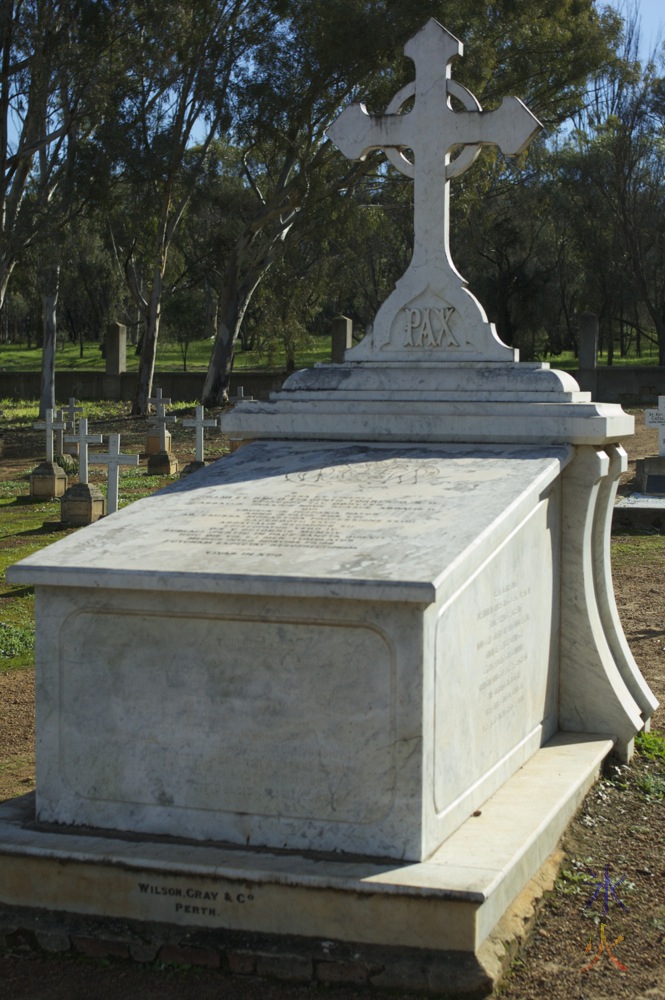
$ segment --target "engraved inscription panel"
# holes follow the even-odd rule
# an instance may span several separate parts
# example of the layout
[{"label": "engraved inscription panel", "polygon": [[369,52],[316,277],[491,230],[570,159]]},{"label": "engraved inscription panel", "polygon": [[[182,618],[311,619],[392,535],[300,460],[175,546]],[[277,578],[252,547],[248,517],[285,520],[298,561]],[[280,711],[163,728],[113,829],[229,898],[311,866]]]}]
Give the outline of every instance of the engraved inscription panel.
[{"label": "engraved inscription panel", "polygon": [[[517,529],[441,613],[437,626],[435,700],[435,806],[439,816],[458,805],[460,799],[485,783],[494,784],[493,773],[500,771],[503,780],[522,763],[518,748],[530,741],[544,742],[556,729],[556,689],[558,617],[558,490],[552,498],[539,504],[522,526]],[[488,786],[487,794],[478,796],[479,803],[495,789]]]},{"label": "engraved inscription panel", "polygon": [[[391,806],[394,780],[393,652],[382,635],[369,627],[281,621],[197,619],[176,615],[82,612],[64,622],[60,638],[60,734],[60,770],[73,793],[88,799],[181,809],[366,823],[379,819]],[[90,670],[85,654],[94,635],[95,671]]]}]

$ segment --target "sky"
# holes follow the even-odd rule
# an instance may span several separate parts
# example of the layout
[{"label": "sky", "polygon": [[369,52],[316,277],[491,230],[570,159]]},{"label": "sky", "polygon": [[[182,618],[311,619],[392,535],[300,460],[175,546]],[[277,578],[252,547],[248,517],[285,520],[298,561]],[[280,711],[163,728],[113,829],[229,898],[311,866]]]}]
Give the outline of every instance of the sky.
[{"label": "sky", "polygon": [[640,41],[640,54],[642,58],[650,56],[654,48],[665,36],[665,0],[596,0],[597,6],[601,7],[607,4],[614,7],[626,16],[637,5],[639,9],[641,22]]}]

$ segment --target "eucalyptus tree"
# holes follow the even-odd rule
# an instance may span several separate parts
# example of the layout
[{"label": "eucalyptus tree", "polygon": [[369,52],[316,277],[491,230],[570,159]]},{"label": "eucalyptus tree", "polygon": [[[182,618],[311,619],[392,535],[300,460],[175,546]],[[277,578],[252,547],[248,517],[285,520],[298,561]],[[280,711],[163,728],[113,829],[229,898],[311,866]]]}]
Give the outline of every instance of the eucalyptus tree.
[{"label": "eucalyptus tree", "polygon": [[[621,62],[595,77],[590,88],[587,105],[574,130],[558,154],[559,168],[566,182],[569,212],[576,220],[577,238],[587,277],[587,300],[584,305],[600,314],[611,358],[615,327],[633,326],[640,336],[652,337],[658,346],[660,364],[665,364],[665,165],[665,80],[655,55],[644,64],[639,59],[639,22],[634,18],[626,23]],[[644,328],[650,326],[651,336]]]},{"label": "eucalyptus tree", "polygon": [[400,55],[404,42],[432,15],[466,42],[468,55],[455,75],[491,105],[508,93],[519,93],[552,129],[580,105],[588,75],[608,58],[621,22],[609,12],[599,13],[591,0],[551,0],[545,17],[537,0],[493,0],[422,0],[415,20],[412,0],[348,0],[344,3],[316,0],[304,5],[294,0],[283,0],[270,5],[277,18],[254,53],[233,124],[233,138],[242,155],[245,185],[251,197],[250,211],[235,242],[220,261],[218,326],[203,394],[206,406],[221,402],[227,389],[235,345],[248,304],[264,275],[313,216],[324,226],[332,203],[349,195],[367,171],[375,169],[373,155],[363,164],[350,164],[327,143],[324,131],[348,101],[365,98],[373,109],[381,112],[401,84],[412,77],[412,69]]},{"label": "eucalyptus tree", "polygon": [[198,0],[186,5],[177,0],[134,0],[130,6],[130,28],[124,42],[125,73],[117,89],[115,108],[99,132],[99,140],[109,162],[109,172],[121,177],[111,215],[116,253],[129,288],[145,317],[135,412],[145,412],[151,391],[162,306],[164,276],[172,243],[203,170],[214,138],[231,126],[239,77],[248,72],[253,44],[270,27],[271,15],[258,0]]},{"label": "eucalyptus tree", "polygon": [[[0,308],[4,300],[11,274],[28,247],[49,241],[55,250],[57,235],[79,205],[74,178],[79,148],[94,127],[105,84],[104,60],[115,31],[113,4],[84,0],[3,0],[0,13]],[[40,281],[44,314],[44,338],[40,411],[53,405],[54,362],[59,265],[56,251],[43,264]]]}]

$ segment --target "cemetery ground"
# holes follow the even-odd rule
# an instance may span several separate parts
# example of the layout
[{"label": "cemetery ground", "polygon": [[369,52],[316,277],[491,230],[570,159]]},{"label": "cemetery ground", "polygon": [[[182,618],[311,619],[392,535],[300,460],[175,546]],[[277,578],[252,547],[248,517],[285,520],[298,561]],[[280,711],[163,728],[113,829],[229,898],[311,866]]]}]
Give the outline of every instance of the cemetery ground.
[{"label": "cemetery ground", "polygon": [[[630,766],[607,763],[602,780],[593,788],[564,838],[562,863],[555,889],[546,895],[535,916],[529,940],[514,961],[499,994],[508,1000],[539,998],[593,1000],[649,998],[665,1000],[665,707],[654,715],[652,734],[638,738],[638,750]],[[0,426],[4,431],[4,455],[0,460],[0,764],[0,801],[31,791],[34,786],[34,744],[33,597],[30,588],[11,587],[3,581],[6,566],[74,530],[59,525],[59,501],[30,501],[28,475],[43,455],[43,433],[31,429],[35,411],[4,402]],[[34,949],[30,940],[0,937],[0,996],[11,1000],[110,1000],[132,998],[194,1000],[311,1000],[314,996],[350,1000],[370,996],[411,998],[411,993],[362,992],[353,982],[320,986],[225,976],[224,970],[205,968],[211,952],[182,956],[175,964],[160,960],[144,965],[101,953],[96,957],[80,953],[48,954]],[[665,706],[665,534],[627,533],[612,536],[612,560],[617,601],[626,636],[645,677],[661,704]],[[146,420],[129,417],[127,404],[83,404],[91,431],[121,434],[122,451],[141,453],[145,448]],[[120,505],[149,494],[173,478],[147,476],[145,459],[139,468],[120,472]],[[636,412],[637,433],[628,446],[630,465],[620,489],[628,491],[635,474],[635,459],[657,453],[657,431],[645,428],[642,411]],[[183,429],[179,418],[193,416],[194,403],[168,408],[178,414],[172,446],[181,468],[194,457],[194,431]],[[220,457],[229,449],[219,433],[206,433],[206,458]],[[103,486],[104,470],[92,466],[90,480]]]}]

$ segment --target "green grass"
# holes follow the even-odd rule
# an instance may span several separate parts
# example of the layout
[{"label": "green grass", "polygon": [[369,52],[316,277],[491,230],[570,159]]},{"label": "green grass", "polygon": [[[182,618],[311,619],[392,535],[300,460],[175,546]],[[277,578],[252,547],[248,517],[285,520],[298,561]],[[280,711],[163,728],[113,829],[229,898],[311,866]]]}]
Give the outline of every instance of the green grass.
[{"label": "green grass", "polygon": [[648,732],[643,732],[638,734],[635,739],[635,746],[638,753],[642,756],[650,760],[658,761],[665,766],[665,734],[655,730]]},{"label": "green grass", "polygon": [[[19,400],[5,398],[0,400],[0,432],[4,429],[30,429],[39,418],[39,402],[35,400]],[[87,419],[91,428],[96,423],[102,422],[112,424],[113,420],[129,419],[132,404],[128,402],[98,401],[85,400],[80,404],[83,409],[82,415]],[[200,400],[175,401],[168,405],[168,413],[177,416],[194,410]],[[56,400],[56,408],[66,407],[68,401]],[[110,425],[109,430],[114,429]]]},{"label": "green grass", "polygon": [[612,565],[618,569],[628,565],[638,565],[646,571],[652,570],[661,573],[664,562],[665,552],[665,535],[637,534],[614,534],[612,538]]},{"label": "green grass", "polygon": [[[86,370],[105,371],[105,362],[96,343],[87,343],[82,358],[78,345],[66,343],[58,348],[56,358],[56,370]],[[3,344],[0,348],[0,370],[11,372],[35,371],[41,368],[41,348],[28,349],[25,345]],[[234,357],[234,371],[245,370],[284,370],[286,362],[283,350],[275,352],[272,356],[254,351],[236,350]],[[329,362],[331,355],[330,337],[316,337],[296,353],[296,368],[310,367],[317,362]],[[182,354],[178,344],[159,340],[155,367],[159,371],[184,371]],[[192,341],[187,354],[187,371],[207,371],[211,349],[211,341]],[[139,360],[132,347],[128,344],[127,357],[127,371],[137,371]]]}]

